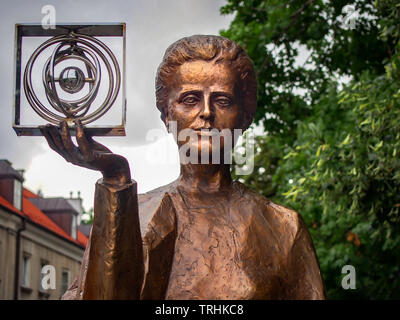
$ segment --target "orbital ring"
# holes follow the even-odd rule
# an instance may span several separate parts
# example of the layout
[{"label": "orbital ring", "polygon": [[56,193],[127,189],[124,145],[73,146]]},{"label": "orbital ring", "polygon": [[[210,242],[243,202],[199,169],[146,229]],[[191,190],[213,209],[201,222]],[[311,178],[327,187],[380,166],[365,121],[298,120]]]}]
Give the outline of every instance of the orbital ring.
[{"label": "orbital ring", "polygon": [[[28,101],[36,113],[43,118],[52,123],[58,125],[60,121],[71,121],[77,119],[81,120],[83,124],[87,124],[96,120],[106,113],[110,108],[114,102],[118,94],[121,81],[121,77],[118,62],[109,48],[102,42],[96,38],[80,34],[72,33],[68,35],[56,36],[44,42],[41,46],[37,48],[28,61],[25,68],[24,79],[24,87]],[[39,55],[47,48],[58,43],[58,44],[51,57],[47,59],[42,74],[42,80],[45,90],[46,97],[51,107],[56,111],[62,113],[64,117],[52,111],[41,102],[37,96],[33,88],[31,75],[33,66]],[[109,81],[107,94],[100,106],[96,108],[90,114],[88,112],[96,97],[100,88],[101,72],[101,66],[98,57],[102,60],[107,69]],[[83,72],[80,68],[72,66],[62,69],[59,79],[55,79],[54,72],[55,65],[69,59],[74,59],[82,61],[85,65],[88,76],[86,79]],[[61,88],[65,91],[72,94],[80,91],[84,87],[85,83],[89,83],[89,92],[84,96],[78,99],[70,101],[59,98],[55,81],[58,81]],[[65,75],[75,74],[74,78],[65,77]],[[60,50],[66,46],[70,47],[65,50]],[[100,50],[101,48],[105,54]]]},{"label": "orbital ring", "polygon": [[[90,60],[81,56],[73,55],[67,56],[62,56],[56,59],[56,63],[69,59],[75,59],[83,61],[87,67],[95,73],[94,79],[95,85],[91,82],[89,83],[90,89],[89,93],[83,97],[79,99],[71,101],[67,101],[63,99],[59,98],[59,100],[62,104],[66,104],[75,105],[87,101],[88,105],[94,99],[99,87],[99,85],[101,78],[101,73],[100,64],[96,56],[92,54],[92,58],[96,61],[96,68]],[[50,62],[51,57],[45,62],[45,67],[43,70],[43,75],[42,77],[46,93],[46,97],[48,98],[49,102],[55,109],[59,108],[56,101],[53,97],[53,92],[48,88],[47,84],[50,80],[49,75],[50,70],[48,70],[48,66]],[[65,108],[60,108],[59,112],[64,112],[67,116],[72,115],[86,107],[85,105],[73,109],[72,107],[66,112]],[[97,77],[97,72],[98,74],[98,80]],[[53,90],[56,91],[55,87]],[[88,52],[90,55],[92,53]]]}]

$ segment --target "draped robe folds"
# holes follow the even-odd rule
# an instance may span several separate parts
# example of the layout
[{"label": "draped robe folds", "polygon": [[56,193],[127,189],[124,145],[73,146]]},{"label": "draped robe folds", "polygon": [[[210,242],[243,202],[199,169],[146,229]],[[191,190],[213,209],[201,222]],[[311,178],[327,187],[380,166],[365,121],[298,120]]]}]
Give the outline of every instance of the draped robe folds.
[{"label": "draped robe folds", "polygon": [[310,235],[301,217],[297,212],[272,202],[239,182],[233,182],[231,190],[200,199],[189,195],[174,182],[144,194],[137,195],[135,182],[116,188],[99,180],[96,185],[93,226],[82,262],[81,272],[64,295],[62,299],[325,299],[325,292],[317,259]]}]

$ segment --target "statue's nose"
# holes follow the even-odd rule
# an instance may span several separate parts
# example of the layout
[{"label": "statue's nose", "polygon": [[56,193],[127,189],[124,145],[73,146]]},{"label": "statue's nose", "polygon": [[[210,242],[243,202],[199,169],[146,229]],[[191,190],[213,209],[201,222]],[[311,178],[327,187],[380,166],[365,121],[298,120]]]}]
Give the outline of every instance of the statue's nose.
[{"label": "statue's nose", "polygon": [[200,117],[201,119],[211,121],[213,118],[213,114],[211,109],[211,105],[208,99],[204,102],[204,103],[203,107],[201,111]]}]

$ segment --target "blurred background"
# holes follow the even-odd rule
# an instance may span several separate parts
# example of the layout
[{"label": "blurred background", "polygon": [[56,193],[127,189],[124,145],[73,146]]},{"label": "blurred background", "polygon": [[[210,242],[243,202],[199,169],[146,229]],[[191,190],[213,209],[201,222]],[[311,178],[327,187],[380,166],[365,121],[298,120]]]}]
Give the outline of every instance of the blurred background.
[{"label": "blurred background", "polygon": [[[2,76],[0,90],[2,98],[0,158],[10,160],[12,169],[25,169],[22,179],[26,198],[44,213],[37,200],[32,200],[33,194],[46,198],[81,199],[80,215],[90,223],[95,183],[100,174],[70,165],[49,148],[42,137],[17,137],[11,126],[13,99],[14,23],[42,22],[42,7],[51,4],[56,10],[56,22],[127,22],[127,137],[97,138],[114,152],[129,158],[133,178],[138,182],[139,193],[172,182],[180,173],[173,140],[167,134],[155,105],[154,82],[156,70],[168,45],[182,37],[194,34],[219,34],[232,39],[244,47],[254,62],[259,82],[257,115],[252,130],[257,131],[254,162],[256,168],[250,175],[237,177],[270,199],[296,210],[301,214],[309,229],[316,249],[329,299],[400,299],[400,189],[400,68],[400,5],[398,0],[329,1],[325,0],[242,0],[214,1],[152,0],[122,1],[2,1],[0,26],[3,37],[0,64]],[[356,287],[345,290],[342,285],[345,265],[352,265],[356,273]],[[172,155],[168,161],[155,162],[156,149]],[[155,129],[162,133],[155,143],[146,138],[146,134]]]}]

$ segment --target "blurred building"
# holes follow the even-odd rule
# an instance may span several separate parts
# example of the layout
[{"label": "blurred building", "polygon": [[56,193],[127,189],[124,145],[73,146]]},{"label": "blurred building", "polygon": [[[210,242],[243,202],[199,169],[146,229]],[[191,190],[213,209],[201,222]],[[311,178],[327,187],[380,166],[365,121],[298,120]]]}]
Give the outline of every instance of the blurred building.
[{"label": "blurred building", "polygon": [[[79,229],[81,215],[83,210],[80,195],[76,198],[45,198],[30,191],[23,187],[23,172],[14,169],[9,161],[0,159],[0,299],[59,299],[79,272],[82,258],[88,239]],[[43,275],[42,268],[46,265],[54,266],[56,289],[44,289],[41,284]]]}]

